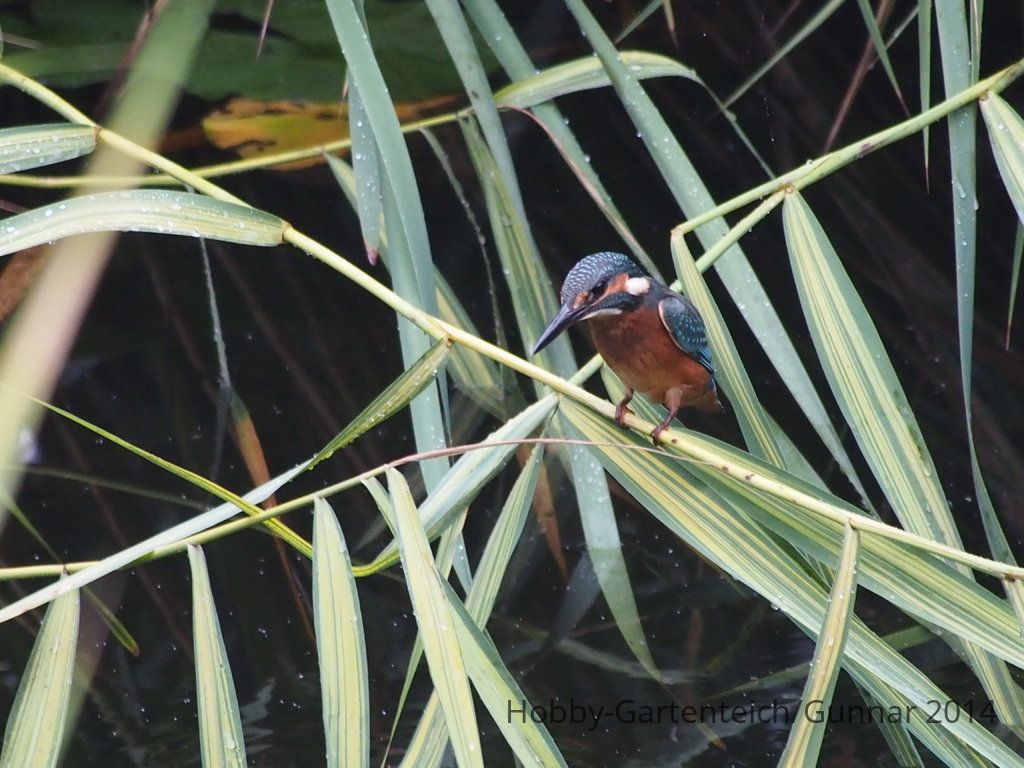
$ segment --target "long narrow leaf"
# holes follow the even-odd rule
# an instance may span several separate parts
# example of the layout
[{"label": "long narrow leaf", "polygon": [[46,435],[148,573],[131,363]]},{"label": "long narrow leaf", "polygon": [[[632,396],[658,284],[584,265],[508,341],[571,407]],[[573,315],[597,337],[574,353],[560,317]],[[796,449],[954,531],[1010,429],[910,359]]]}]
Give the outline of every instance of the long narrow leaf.
[{"label": "long narrow leaf", "polygon": [[999,94],[991,93],[980,101],[982,114],[985,121],[995,160],[1005,187],[1020,221],[1024,224],[1024,120]]},{"label": "long narrow leaf", "polygon": [[[432,315],[438,314],[434,270],[420,195],[408,149],[370,40],[366,23],[361,14],[362,3],[354,0],[328,0],[327,7],[344,56],[349,80],[358,90],[361,105],[378,152],[381,170],[380,181],[385,227],[391,256],[388,267],[396,293]],[[441,375],[438,388],[427,387],[410,405],[417,451],[424,452],[439,449],[446,445],[442,403],[447,400],[446,378]],[[404,364],[409,367],[428,349],[429,341],[424,333],[403,318],[399,318],[399,336]],[[435,487],[449,466],[447,459],[437,458],[419,463],[428,490]]]},{"label": "long narrow leaf", "polygon": [[0,174],[10,174],[72,159],[92,152],[95,147],[96,137],[95,129],[90,126],[60,123],[17,127],[0,130]]},{"label": "long narrow leaf", "polygon": [[847,524],[844,536],[844,545],[829,599],[829,609],[820,633],[801,701],[801,710],[805,715],[796,718],[779,765],[785,768],[816,765],[828,720],[825,716],[830,706],[840,668],[854,606],[857,585],[856,574],[859,533]]},{"label": "long narrow leaf", "polygon": [[61,595],[48,608],[8,717],[0,757],[0,768],[22,768],[26,766],[54,768],[58,762],[66,725],[78,635],[80,602],[77,590],[70,590]]},{"label": "long narrow leaf", "polygon": [[[600,61],[592,57],[584,57],[546,68],[541,72],[513,83],[495,92],[494,96],[497,107],[526,109],[568,94],[605,87],[611,82]],[[645,51],[621,51],[622,61],[639,80],[657,77],[680,77],[700,82],[694,70],[668,57]]]},{"label": "long narrow leaf", "polygon": [[[70,591],[87,585],[113,572],[145,558],[158,548],[174,544],[219,524],[238,514],[239,508],[233,503],[227,502],[113,554],[92,565],[31,593],[0,610],[0,624],[37,607],[45,604]],[[245,494],[243,498],[250,504],[258,504],[264,501],[305,469],[305,462]]]},{"label": "long narrow leaf", "polygon": [[505,666],[498,651],[485,633],[476,624],[449,585],[442,583],[448,600],[468,673],[481,700],[522,765],[559,766],[568,765],[544,725],[535,721],[531,715],[527,699]]},{"label": "long narrow leaf", "polygon": [[775,50],[768,60],[751,75],[725,99],[724,104],[727,107],[737,100],[759,81],[795,48],[830,18],[843,4],[843,0],[830,0],[794,34]]},{"label": "long narrow leaf", "polygon": [[193,604],[194,645],[200,742],[203,765],[224,768],[245,768],[247,763],[237,697],[210,585],[205,558],[200,547],[190,546],[188,552],[192,581]]},{"label": "long narrow leaf", "polygon": [[872,9],[869,0],[856,0],[860,10],[876,53],[895,92],[901,103],[903,102],[903,96],[889,55],[887,46]]},{"label": "long narrow leaf", "polygon": [[126,192],[100,193],[72,198],[0,220],[0,256],[70,236],[94,232],[127,231],[158,233],[207,238],[251,245],[270,246],[282,243],[284,223],[281,219],[254,209],[192,193],[157,190],[135,190]]},{"label": "long narrow leaf", "polygon": [[[376,262],[382,230],[383,200],[381,189],[381,175],[380,156],[365,110],[358,86],[350,82],[349,93],[349,130],[352,142],[351,150],[355,184],[356,209],[368,258],[371,264]],[[328,154],[328,160],[333,166],[337,159]]]},{"label": "long narrow leaf", "polygon": [[[515,546],[518,542],[527,518],[540,470],[544,446],[539,445],[534,448],[531,456],[509,494],[485,546],[472,585],[467,594],[465,608],[478,627],[485,628],[501,582]],[[436,766],[443,755],[448,733],[442,729],[443,722],[436,693],[433,693],[427,703],[403,757],[402,766]]]},{"label": "long narrow leaf", "polygon": [[350,443],[359,436],[383,422],[402,409],[428,385],[433,381],[446,362],[451,346],[450,341],[442,340],[435,344],[409,368],[390,384],[334,438],[313,458],[308,467],[310,469],[329,457],[340,448]]},{"label": "long narrow leaf", "polygon": [[369,690],[365,643],[362,626],[362,615],[348,552],[340,526],[332,509],[326,501],[317,498],[314,502],[313,568],[313,605],[323,704],[323,716],[327,745],[327,765],[369,766],[370,735]]},{"label": "long narrow leaf", "polygon": [[438,692],[457,762],[461,768],[483,765],[473,700],[451,610],[426,537],[404,478],[397,470],[386,471],[395,514],[396,530],[404,572],[432,680]]}]

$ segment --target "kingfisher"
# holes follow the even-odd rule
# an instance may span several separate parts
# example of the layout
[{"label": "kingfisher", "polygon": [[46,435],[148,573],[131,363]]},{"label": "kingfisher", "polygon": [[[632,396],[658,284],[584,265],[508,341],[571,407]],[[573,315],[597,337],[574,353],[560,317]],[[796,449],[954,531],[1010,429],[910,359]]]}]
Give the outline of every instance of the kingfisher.
[{"label": "kingfisher", "polygon": [[587,321],[594,344],[605,361],[626,385],[625,396],[616,408],[615,421],[622,427],[629,403],[637,390],[668,409],[667,417],[651,432],[654,445],[682,408],[692,406],[701,411],[718,412],[724,410],[718,398],[713,366],[702,316],[690,300],[647,275],[628,256],[613,252],[600,252],[583,257],[567,274],[560,293],[561,308],[534,346],[530,356],[536,355],[564,330],[581,321]]}]

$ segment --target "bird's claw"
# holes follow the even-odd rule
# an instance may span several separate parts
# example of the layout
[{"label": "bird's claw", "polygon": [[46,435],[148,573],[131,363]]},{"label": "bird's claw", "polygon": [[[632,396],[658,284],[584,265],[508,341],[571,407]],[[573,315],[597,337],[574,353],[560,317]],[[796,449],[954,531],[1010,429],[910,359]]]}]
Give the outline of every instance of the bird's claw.
[{"label": "bird's claw", "polygon": [[622,402],[616,408],[614,420],[620,428],[625,428],[624,420],[627,413],[632,413],[626,406],[625,402]]}]

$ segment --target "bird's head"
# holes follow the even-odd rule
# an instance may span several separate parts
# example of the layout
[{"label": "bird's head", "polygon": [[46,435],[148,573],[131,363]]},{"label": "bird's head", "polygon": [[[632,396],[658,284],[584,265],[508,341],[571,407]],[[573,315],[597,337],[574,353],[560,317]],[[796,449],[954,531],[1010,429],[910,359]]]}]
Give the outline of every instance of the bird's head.
[{"label": "bird's head", "polygon": [[631,311],[640,305],[651,286],[651,279],[629,258],[622,254],[610,252],[604,252],[589,255],[580,260],[569,272],[563,284],[560,295],[561,309],[537,341],[531,353],[535,355],[545,347],[564,330],[580,321],[603,315],[619,314]]}]

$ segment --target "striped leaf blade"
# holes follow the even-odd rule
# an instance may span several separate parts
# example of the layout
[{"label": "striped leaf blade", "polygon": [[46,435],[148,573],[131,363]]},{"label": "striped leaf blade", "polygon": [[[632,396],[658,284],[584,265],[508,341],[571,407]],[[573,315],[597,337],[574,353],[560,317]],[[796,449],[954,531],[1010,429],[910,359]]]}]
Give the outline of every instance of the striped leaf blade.
[{"label": "striped leaf blade", "polygon": [[[523,765],[560,766],[567,765],[550,734],[542,723],[535,722],[529,713],[527,699],[502,661],[499,652],[485,632],[479,628],[448,584],[442,583],[448,599],[466,666],[476,691],[507,742]],[[524,710],[521,718],[509,715],[518,707]]]},{"label": "striped leaf blade", "polygon": [[207,238],[249,245],[272,246],[282,243],[284,222],[279,218],[252,208],[192,193],[161,190],[134,190],[122,192],[98,193],[67,199],[0,220],[0,256],[71,236],[88,233],[118,231],[145,232]]},{"label": "striped leaf blade", "polygon": [[404,408],[429,384],[434,380],[447,361],[452,343],[446,339],[442,339],[429,348],[423,355],[393,381],[310,461],[309,470],[361,435],[385,421]]},{"label": "striped leaf blade", "polygon": [[369,766],[370,740],[369,685],[361,611],[349,554],[342,531],[333,510],[325,500],[318,498],[314,500],[313,570],[313,597],[314,619],[321,684],[328,765]]},{"label": "striped leaf blade", "polygon": [[[584,57],[549,67],[538,73],[512,83],[495,92],[495,103],[502,108],[527,109],[565,95],[609,86],[611,82],[600,61],[592,57]],[[662,77],[680,77],[701,82],[694,70],[669,57],[646,51],[625,50],[620,53],[624,65],[639,79]]]},{"label": "striped leaf blade", "polygon": [[53,768],[58,764],[66,726],[78,636],[80,602],[78,590],[69,590],[54,600],[48,608],[20,683],[7,721],[0,758],[0,768],[22,768],[26,766]]},{"label": "striped leaf blade", "polygon": [[457,762],[461,768],[483,765],[474,705],[465,664],[456,634],[455,622],[423,528],[405,480],[397,470],[390,468],[386,472],[395,515],[396,531],[404,573],[432,680],[437,691]]},{"label": "striped leaf blade", "polygon": [[199,722],[200,747],[204,766],[216,766],[220,768],[246,768],[247,762],[237,696],[213,598],[205,559],[201,547],[189,546],[188,553],[192,579],[194,648],[196,669],[197,702]]},{"label": "striped leaf blade", "polygon": [[0,130],[0,174],[9,174],[39,168],[47,165],[66,161],[92,152],[96,142],[96,130],[91,126],[66,123],[14,127]]},{"label": "striped leaf blade", "polygon": [[1020,220],[1024,223],[1024,120],[999,94],[991,93],[980,101],[982,114],[985,121],[995,160],[1005,187]]},{"label": "striped leaf blade", "polygon": [[830,595],[828,612],[821,630],[801,700],[801,710],[806,716],[797,717],[791,729],[785,749],[779,763],[780,768],[812,767],[817,765],[822,742],[828,722],[827,715],[837,681],[854,606],[857,585],[856,574],[859,539],[860,534],[848,524],[845,530],[843,548]]},{"label": "striped leaf blade", "polygon": [[[465,609],[479,628],[485,627],[513,551],[519,540],[528,517],[543,457],[543,445],[538,445],[533,450],[530,458],[511,489],[488,539],[466,598]],[[436,691],[431,696],[423,710],[413,736],[403,756],[402,766],[436,766],[442,758],[447,739]]]}]

